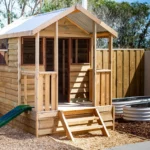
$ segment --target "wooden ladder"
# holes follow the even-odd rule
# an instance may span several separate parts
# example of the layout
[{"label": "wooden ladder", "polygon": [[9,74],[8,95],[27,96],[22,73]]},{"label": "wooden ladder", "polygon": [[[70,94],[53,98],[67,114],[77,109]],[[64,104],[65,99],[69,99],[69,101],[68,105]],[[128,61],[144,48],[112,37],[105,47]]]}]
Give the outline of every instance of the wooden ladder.
[{"label": "wooden ladder", "polygon": [[72,133],[77,132],[75,133],[81,132],[85,132],[95,130],[101,130],[103,134],[104,135],[109,137],[110,136],[108,131],[100,114],[98,110],[99,109],[93,108],[85,108],[85,109],[67,110],[59,111],[59,118],[61,121],[63,127],[66,133],[66,135],[70,140],[74,141],[74,138]]}]

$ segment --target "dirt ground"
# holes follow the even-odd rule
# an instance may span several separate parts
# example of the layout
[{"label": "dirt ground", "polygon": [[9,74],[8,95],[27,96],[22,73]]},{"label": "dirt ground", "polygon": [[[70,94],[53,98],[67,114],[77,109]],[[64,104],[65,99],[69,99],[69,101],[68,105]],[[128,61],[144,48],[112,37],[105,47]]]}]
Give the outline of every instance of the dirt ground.
[{"label": "dirt ground", "polygon": [[72,141],[67,140],[65,136],[57,136],[59,135],[52,136],[48,136],[37,138],[34,136],[28,133],[23,132],[23,131],[18,129],[12,128],[10,126],[7,126],[0,128],[0,150],[8,150],[6,149],[13,150],[62,150],[102,150],[105,148],[132,143],[140,142],[145,141],[145,140],[139,137],[135,137],[129,134],[124,133],[120,133],[116,131],[110,131],[110,133],[111,137],[109,137],[101,136],[98,131],[92,132],[84,135],[76,136],[75,137],[75,142],[70,142]]},{"label": "dirt ground", "polygon": [[150,139],[150,122],[144,122],[130,121],[126,121],[122,119],[118,119],[117,121],[116,119],[116,129],[117,131],[121,131],[132,134],[138,136],[143,137],[147,139]]}]

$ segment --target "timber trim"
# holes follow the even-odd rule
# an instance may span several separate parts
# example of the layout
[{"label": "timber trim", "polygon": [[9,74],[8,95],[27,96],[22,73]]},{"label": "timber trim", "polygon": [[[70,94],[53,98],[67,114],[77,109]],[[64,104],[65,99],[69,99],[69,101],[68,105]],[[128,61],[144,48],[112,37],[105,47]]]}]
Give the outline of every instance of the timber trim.
[{"label": "timber trim", "polygon": [[21,104],[21,38],[18,38],[18,105]]}]

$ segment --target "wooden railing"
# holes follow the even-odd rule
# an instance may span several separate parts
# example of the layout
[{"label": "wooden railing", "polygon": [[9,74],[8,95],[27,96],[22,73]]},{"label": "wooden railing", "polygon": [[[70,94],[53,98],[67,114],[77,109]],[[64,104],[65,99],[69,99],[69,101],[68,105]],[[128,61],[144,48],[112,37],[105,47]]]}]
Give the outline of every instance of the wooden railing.
[{"label": "wooden railing", "polygon": [[[100,70],[96,70],[96,99],[97,103],[99,106],[110,105],[112,104],[111,93],[111,70],[107,69],[104,69]],[[92,69],[90,69],[89,72],[89,91],[90,89],[89,96],[90,100],[92,100],[92,81],[93,83],[92,76]]]},{"label": "wooden railing", "polygon": [[38,89],[38,102],[35,101],[35,72],[29,71],[24,71],[21,73],[22,77],[21,85],[22,89],[21,91],[22,99],[22,103],[27,104],[28,104],[35,107],[37,110],[38,111],[46,111],[55,110],[57,104],[56,85],[57,73],[55,72],[39,72]]}]

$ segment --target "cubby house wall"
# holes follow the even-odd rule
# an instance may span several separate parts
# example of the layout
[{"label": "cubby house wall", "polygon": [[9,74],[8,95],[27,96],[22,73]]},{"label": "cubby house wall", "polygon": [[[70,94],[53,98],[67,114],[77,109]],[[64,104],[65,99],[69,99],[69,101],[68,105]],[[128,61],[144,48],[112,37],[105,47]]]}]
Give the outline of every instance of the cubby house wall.
[{"label": "cubby house wall", "polygon": [[[0,113],[3,115],[18,105],[18,51],[19,47],[18,42],[18,38],[12,38],[8,40],[8,64],[6,65],[0,65]],[[31,114],[27,114],[25,113],[21,115],[9,123],[13,126],[16,127],[17,127],[33,134],[35,134],[35,116],[34,112],[29,113]]]},{"label": "cubby house wall", "polygon": [[[66,17],[61,19],[58,22],[58,36],[61,37],[65,38],[69,37],[67,38],[74,37],[81,37],[79,38],[83,37],[85,38],[90,37],[90,34],[86,34],[88,33],[78,26],[72,22]],[[49,26],[40,32],[40,36],[49,37],[54,37],[55,33],[54,34],[55,30],[55,24],[53,24]]]}]

